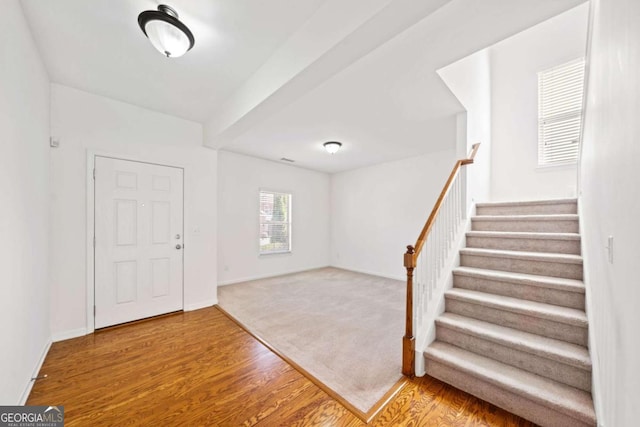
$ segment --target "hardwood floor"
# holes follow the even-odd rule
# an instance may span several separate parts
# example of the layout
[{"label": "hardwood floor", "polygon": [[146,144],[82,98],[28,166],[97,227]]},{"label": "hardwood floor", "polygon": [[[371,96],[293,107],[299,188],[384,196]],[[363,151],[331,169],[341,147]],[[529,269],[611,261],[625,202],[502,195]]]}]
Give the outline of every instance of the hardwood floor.
[{"label": "hardwood floor", "polygon": [[[116,425],[165,426],[363,426],[363,422],[228,318],[213,307],[192,312],[181,313],[95,333],[87,336],[53,344],[40,373],[49,375],[35,384],[27,403],[31,405],[64,405],[66,426],[112,426]],[[413,380],[368,424],[375,426],[534,426],[531,423],[432,378],[426,377]]]}]

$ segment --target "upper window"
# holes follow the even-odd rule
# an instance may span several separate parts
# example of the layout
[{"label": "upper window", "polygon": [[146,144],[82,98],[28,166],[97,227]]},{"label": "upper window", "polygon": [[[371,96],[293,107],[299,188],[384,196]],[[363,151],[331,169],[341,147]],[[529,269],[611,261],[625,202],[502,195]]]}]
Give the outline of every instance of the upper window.
[{"label": "upper window", "polygon": [[289,252],[291,251],[291,203],[292,195],[287,193],[260,190],[259,196],[260,234],[259,238],[260,246],[260,254],[267,254]]},{"label": "upper window", "polygon": [[583,92],[585,62],[582,58],[538,73],[538,129],[539,133],[538,142],[538,166],[548,166],[575,163],[577,159],[582,118]]}]

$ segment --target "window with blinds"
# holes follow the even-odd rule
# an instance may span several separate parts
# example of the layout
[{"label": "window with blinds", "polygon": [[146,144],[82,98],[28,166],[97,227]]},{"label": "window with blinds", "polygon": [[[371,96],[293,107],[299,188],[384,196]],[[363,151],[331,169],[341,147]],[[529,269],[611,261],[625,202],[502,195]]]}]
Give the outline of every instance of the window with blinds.
[{"label": "window with blinds", "polygon": [[577,159],[582,118],[582,113],[585,60],[582,58],[538,73],[538,107],[539,113],[538,166],[549,166],[575,163]]},{"label": "window with blinds", "polygon": [[292,194],[262,190],[259,193],[260,236],[259,234],[260,254],[267,254],[291,252],[291,204]]}]

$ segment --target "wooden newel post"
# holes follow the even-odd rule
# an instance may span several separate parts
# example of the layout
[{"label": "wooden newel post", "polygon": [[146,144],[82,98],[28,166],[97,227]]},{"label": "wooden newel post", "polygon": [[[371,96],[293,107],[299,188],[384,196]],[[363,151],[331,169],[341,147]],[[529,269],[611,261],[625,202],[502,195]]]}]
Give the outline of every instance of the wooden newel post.
[{"label": "wooden newel post", "polygon": [[407,251],[404,255],[404,265],[407,271],[407,291],[406,306],[405,329],[405,335],[403,338],[403,353],[402,374],[411,377],[415,377],[415,338],[413,335],[413,271],[416,266],[415,254],[415,248],[409,244]]}]

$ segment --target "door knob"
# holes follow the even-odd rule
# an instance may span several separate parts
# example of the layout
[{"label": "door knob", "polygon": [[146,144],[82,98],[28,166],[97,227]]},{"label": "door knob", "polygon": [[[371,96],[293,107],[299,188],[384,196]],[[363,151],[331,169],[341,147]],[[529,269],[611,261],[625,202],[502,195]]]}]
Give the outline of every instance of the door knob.
[{"label": "door knob", "polygon": [[182,248],[183,247],[179,244],[177,244],[176,246],[176,250],[177,248],[178,250]]}]

